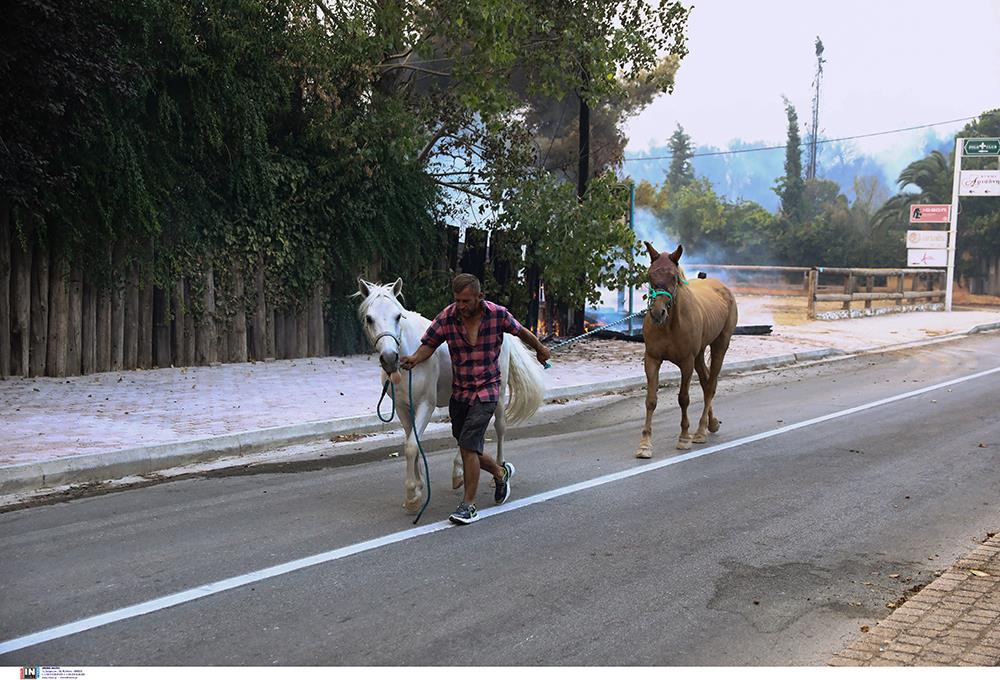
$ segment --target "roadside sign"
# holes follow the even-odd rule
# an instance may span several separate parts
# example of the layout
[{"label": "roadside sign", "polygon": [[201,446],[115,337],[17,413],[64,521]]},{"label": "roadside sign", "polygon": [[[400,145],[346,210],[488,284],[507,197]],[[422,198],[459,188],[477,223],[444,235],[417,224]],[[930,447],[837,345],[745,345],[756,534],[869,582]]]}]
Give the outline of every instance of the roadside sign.
[{"label": "roadside sign", "polygon": [[959,196],[1000,196],[1000,170],[962,170],[960,175]]},{"label": "roadside sign", "polygon": [[941,223],[950,221],[950,204],[916,204],[910,206],[910,223]]},{"label": "roadside sign", "polygon": [[907,230],[906,242],[907,248],[926,249],[945,249],[948,245],[948,238],[949,232],[945,231],[931,231]]},{"label": "roadside sign", "polygon": [[948,266],[947,249],[926,249],[908,248],[907,253],[907,267],[944,267]]},{"label": "roadside sign", "polygon": [[976,139],[966,139],[964,142],[963,155],[968,156],[993,156],[1000,155],[1000,138],[980,138]]}]

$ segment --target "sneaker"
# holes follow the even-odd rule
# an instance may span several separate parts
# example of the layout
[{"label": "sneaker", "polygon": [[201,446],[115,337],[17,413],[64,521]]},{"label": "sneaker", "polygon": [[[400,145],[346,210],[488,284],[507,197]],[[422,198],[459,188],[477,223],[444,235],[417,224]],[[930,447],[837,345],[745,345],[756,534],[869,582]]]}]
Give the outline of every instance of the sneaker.
[{"label": "sneaker", "polygon": [[506,472],[505,476],[503,480],[495,480],[495,501],[497,505],[502,504],[510,497],[511,489],[510,480],[515,472],[515,467],[511,464],[505,462],[503,466]]},{"label": "sneaker", "polygon": [[470,524],[479,520],[475,505],[462,501],[455,511],[450,515],[449,520],[456,524]]}]

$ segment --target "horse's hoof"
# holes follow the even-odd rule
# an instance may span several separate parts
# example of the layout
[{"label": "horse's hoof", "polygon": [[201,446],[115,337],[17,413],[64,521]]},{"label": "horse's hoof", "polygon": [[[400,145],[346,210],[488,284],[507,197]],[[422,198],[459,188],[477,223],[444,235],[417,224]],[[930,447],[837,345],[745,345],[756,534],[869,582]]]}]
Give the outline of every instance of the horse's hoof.
[{"label": "horse's hoof", "polygon": [[452,489],[458,489],[462,487],[464,483],[464,477],[452,477]]},{"label": "horse's hoof", "polygon": [[650,447],[640,447],[634,456],[639,459],[650,459],[652,456],[652,452]]},{"label": "horse's hoof", "polygon": [[713,418],[710,422],[708,428],[709,432],[714,433],[718,432],[720,428],[721,421]]},{"label": "horse's hoof", "polygon": [[691,449],[692,444],[691,440],[678,440],[676,448],[680,450],[686,450]]},{"label": "horse's hoof", "polygon": [[692,443],[705,443],[707,440],[707,434],[702,434],[697,433],[692,436]]},{"label": "horse's hoof", "polygon": [[403,506],[404,510],[407,514],[414,515],[418,513],[423,503],[422,499],[418,499],[414,501],[404,501]]}]

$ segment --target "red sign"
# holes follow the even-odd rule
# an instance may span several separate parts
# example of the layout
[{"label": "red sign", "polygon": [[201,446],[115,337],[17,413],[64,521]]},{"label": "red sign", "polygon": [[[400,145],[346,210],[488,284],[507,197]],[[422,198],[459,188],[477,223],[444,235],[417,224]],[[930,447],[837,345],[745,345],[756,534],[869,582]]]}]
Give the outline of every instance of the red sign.
[{"label": "red sign", "polygon": [[910,205],[910,223],[933,223],[950,222],[950,211],[951,205],[947,204],[920,204],[920,205]]}]

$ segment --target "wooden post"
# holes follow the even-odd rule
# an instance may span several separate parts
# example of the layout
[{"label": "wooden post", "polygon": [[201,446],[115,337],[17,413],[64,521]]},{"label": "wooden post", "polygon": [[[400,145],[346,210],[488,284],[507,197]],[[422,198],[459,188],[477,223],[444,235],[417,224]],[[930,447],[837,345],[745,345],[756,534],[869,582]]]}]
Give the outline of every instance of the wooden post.
[{"label": "wooden post", "polygon": [[156,367],[164,368],[172,366],[171,339],[171,325],[170,302],[167,291],[159,287],[153,286],[153,293],[152,307],[153,315],[153,362]]},{"label": "wooden post", "polygon": [[108,372],[112,370],[113,342],[113,296],[114,283],[109,287],[96,289],[97,301],[96,361],[95,372]]},{"label": "wooden post", "polygon": [[11,232],[9,228],[9,211],[5,201],[0,201],[0,379],[10,376],[11,368],[11,306]]},{"label": "wooden post", "polygon": [[132,262],[128,267],[125,291],[125,302],[123,356],[123,370],[135,370],[138,366],[139,323],[140,311],[140,299],[138,266]]},{"label": "wooden post", "polygon": [[116,246],[115,260],[111,298],[111,371],[120,371],[124,369],[126,310],[126,299],[127,275],[123,254],[119,253]]},{"label": "wooden post", "polygon": [[12,373],[25,377],[29,376],[30,338],[30,312],[32,269],[32,247],[23,248],[19,239],[15,239],[12,244],[13,271],[12,292],[13,309],[12,316]]},{"label": "wooden post", "polygon": [[818,283],[818,271],[815,269],[810,269],[808,273],[807,313],[808,318],[813,321],[816,317],[816,298]]},{"label": "wooden post", "polygon": [[172,321],[171,328],[171,354],[175,366],[181,366],[186,365],[185,360],[185,295],[183,278],[175,281],[172,289],[171,302]]},{"label": "wooden post", "polygon": [[265,294],[263,265],[259,263],[254,272],[254,279],[255,301],[253,319],[253,332],[251,340],[252,358],[256,361],[261,361],[268,355],[266,346],[267,318],[267,308]]},{"label": "wooden post", "polygon": [[152,278],[148,271],[143,271],[140,283],[140,305],[138,351],[137,359],[138,367],[145,369],[153,368],[154,307],[154,294]]},{"label": "wooden post", "polygon": [[[874,281],[874,275],[870,274],[866,276],[866,293],[873,293]],[[870,309],[872,305],[871,299],[865,299],[865,308]]]},{"label": "wooden post", "polygon": [[73,262],[70,267],[68,298],[66,364],[67,375],[80,375],[82,371],[83,333],[83,275],[82,270],[78,262]]},{"label": "wooden post", "polygon": [[68,284],[69,270],[67,260],[60,254],[54,254],[50,268],[49,301],[49,313],[46,367],[46,374],[55,377],[64,377],[67,373],[68,296]]},{"label": "wooden post", "polygon": [[323,310],[323,298],[321,285],[317,284],[313,289],[309,304],[308,331],[308,350],[309,356],[322,356],[325,348],[324,335]]},{"label": "wooden post", "polygon": [[82,323],[81,374],[91,374],[97,371],[98,325],[97,320],[98,298],[100,292],[93,283],[93,278],[85,274],[83,278]]},{"label": "wooden post", "polygon": [[265,341],[266,345],[265,350],[265,358],[277,358],[277,338],[278,334],[276,330],[277,320],[277,312],[272,304],[267,303]]},{"label": "wooden post", "polygon": [[216,344],[217,350],[216,363],[229,363],[229,352],[228,339],[231,316],[231,307],[228,295],[228,289],[231,285],[226,270],[214,274],[216,333]]},{"label": "wooden post", "polygon": [[29,372],[30,377],[45,376],[46,368],[49,314],[49,252],[40,242],[33,245],[31,293],[30,349]]},{"label": "wooden post", "polygon": [[275,309],[273,313],[274,317],[274,355],[276,359],[283,359],[287,358],[285,328],[285,314],[283,310]]},{"label": "wooden post", "polygon": [[295,334],[297,345],[296,356],[299,358],[309,356],[309,343],[308,339],[309,331],[309,303],[306,299],[296,313],[296,327]]},{"label": "wooden post", "polygon": [[217,342],[215,328],[215,296],[213,271],[210,267],[205,275],[205,284],[202,302],[202,318],[198,320],[196,335],[196,360],[199,365],[211,365],[217,361]]},{"label": "wooden post", "polygon": [[[855,277],[853,273],[846,274],[844,286],[844,293],[850,296],[853,296],[854,290]],[[851,300],[850,299],[843,301],[843,310],[850,310],[851,306]]]},{"label": "wooden post", "polygon": [[194,301],[194,296],[192,290],[190,280],[186,279],[183,284],[184,331],[184,342],[183,365],[188,366],[195,366],[197,361],[196,348],[196,338],[197,334],[195,317],[191,310],[191,306],[188,301]]},{"label": "wooden post", "polygon": [[229,334],[229,340],[228,357],[231,362],[247,362],[247,330],[244,292],[244,282],[242,272],[238,271],[233,274],[233,286],[234,308],[231,312]]}]

